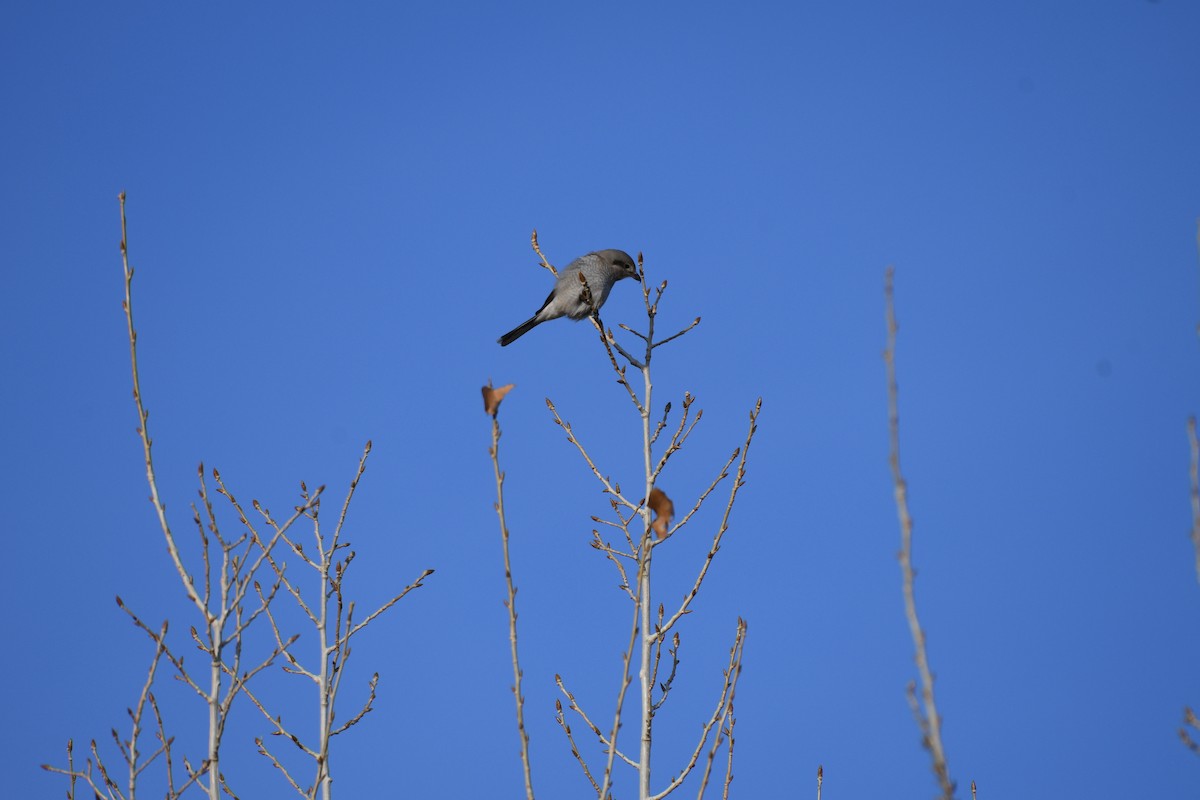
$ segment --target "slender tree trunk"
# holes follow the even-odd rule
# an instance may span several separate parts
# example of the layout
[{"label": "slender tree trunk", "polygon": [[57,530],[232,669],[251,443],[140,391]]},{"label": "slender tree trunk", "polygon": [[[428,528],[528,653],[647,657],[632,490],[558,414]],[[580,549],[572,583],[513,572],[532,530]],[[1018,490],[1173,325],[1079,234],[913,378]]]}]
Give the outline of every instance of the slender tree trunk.
[{"label": "slender tree trunk", "polygon": [[651,663],[655,633],[652,628],[651,568],[652,546],[651,514],[649,507],[650,497],[653,487],[650,416],[652,386],[649,369],[649,348],[647,348],[647,361],[642,370],[645,394],[642,403],[643,452],[645,476],[642,543],[639,554],[642,561],[639,580],[638,595],[640,603],[641,655],[639,675],[641,687],[642,713],[639,764],[639,800],[647,800],[650,796],[653,696],[653,685],[651,673]]}]

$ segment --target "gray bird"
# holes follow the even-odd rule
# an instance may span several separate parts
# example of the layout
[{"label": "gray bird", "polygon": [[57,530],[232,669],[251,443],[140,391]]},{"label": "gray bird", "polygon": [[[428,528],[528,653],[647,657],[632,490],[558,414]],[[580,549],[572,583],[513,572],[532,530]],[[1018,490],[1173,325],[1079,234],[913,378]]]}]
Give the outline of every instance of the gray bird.
[{"label": "gray bird", "polygon": [[[620,279],[638,277],[634,260],[626,252],[616,249],[606,249],[590,253],[575,260],[559,273],[555,286],[541,307],[531,318],[498,339],[500,346],[506,346],[543,322],[565,316],[576,321],[583,319],[594,309],[598,310],[605,302],[613,285]],[[592,307],[584,299],[584,286],[578,277],[582,271],[592,295]]]}]

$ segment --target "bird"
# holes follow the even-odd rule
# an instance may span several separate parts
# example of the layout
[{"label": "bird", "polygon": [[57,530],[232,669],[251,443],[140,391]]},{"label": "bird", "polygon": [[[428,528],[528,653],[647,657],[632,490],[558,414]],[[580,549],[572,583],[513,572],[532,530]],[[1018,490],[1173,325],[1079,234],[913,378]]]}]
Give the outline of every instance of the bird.
[{"label": "bird", "polygon": [[[589,253],[574,260],[559,273],[555,286],[540,308],[532,317],[498,339],[500,346],[507,346],[541,323],[564,316],[577,321],[583,319],[603,306],[613,285],[619,280],[637,277],[637,268],[633,259],[628,253],[617,249],[605,249]],[[579,277],[580,273],[587,279],[587,286],[592,296],[592,303],[587,303],[584,286]]]}]

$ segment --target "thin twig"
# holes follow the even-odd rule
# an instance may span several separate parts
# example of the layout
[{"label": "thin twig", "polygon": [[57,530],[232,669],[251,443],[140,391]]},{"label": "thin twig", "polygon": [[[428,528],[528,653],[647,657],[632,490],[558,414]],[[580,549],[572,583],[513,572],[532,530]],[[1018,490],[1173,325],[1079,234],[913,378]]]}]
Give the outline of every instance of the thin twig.
[{"label": "thin twig", "polygon": [[725,735],[728,741],[727,751],[726,772],[722,796],[723,800],[728,800],[732,781],[734,777],[733,768],[735,745],[735,740],[734,731],[736,722],[736,718],[734,712],[733,702],[731,697],[729,708],[729,712],[727,716],[728,724],[725,730]]},{"label": "thin twig", "polygon": [[373,704],[376,698],[376,691],[379,679],[379,673],[375,672],[369,682],[369,694],[363,705],[357,714],[339,727],[331,731],[330,737],[342,734],[361,721],[369,712],[373,710]]},{"label": "thin twig", "polygon": [[266,747],[262,738],[255,738],[255,742],[258,748],[259,753],[268,759],[276,769],[278,769],[283,776],[291,786],[301,797],[310,798],[312,794],[307,790],[302,788],[283,765]]},{"label": "thin twig", "polygon": [[556,685],[568,700],[569,708],[578,714],[595,736],[607,753],[615,752],[618,757],[632,767],[637,768],[637,762],[615,748],[615,737],[607,737],[603,731],[594,723],[578,703],[573,693],[566,688],[561,676],[556,674],[555,679]]},{"label": "thin twig", "polygon": [[572,753],[598,797],[601,791],[599,784],[595,780],[585,760],[582,756],[575,742],[570,725],[566,721],[561,700],[555,699],[556,720],[566,735]]},{"label": "thin twig", "polygon": [[[614,718],[610,736],[608,738],[609,744],[604,775],[598,800],[609,800],[609,792],[612,782],[612,770],[617,750],[616,745],[617,735],[620,728],[625,696],[632,679],[630,671],[634,647],[637,642],[639,628],[640,604],[647,601],[640,595],[640,590],[633,604],[633,620],[631,626],[629,642],[622,659],[622,678],[615,706]],[[642,583],[639,579],[638,584],[640,588]]]},{"label": "thin twig", "polygon": [[917,613],[914,586],[914,570],[912,564],[912,521],[908,507],[906,482],[900,466],[898,395],[895,366],[896,335],[898,330],[894,310],[893,269],[889,266],[885,278],[887,345],[884,355],[887,370],[890,446],[890,462],[901,535],[901,547],[899,558],[902,574],[905,611],[914,645],[915,657],[921,684],[921,703],[917,702],[915,687],[910,690],[910,700],[922,734],[923,744],[930,752],[933,770],[939,782],[944,800],[952,800],[956,786],[951,779],[941,735],[941,718],[937,710],[934,692],[934,678],[929,665],[926,649],[926,638]]},{"label": "thin twig", "polygon": [[695,320],[683,329],[676,333],[668,337],[653,344],[654,349],[661,346],[682,336],[694,328],[700,323],[701,318],[696,316]]},{"label": "thin twig", "polygon": [[153,441],[148,430],[148,412],[143,405],[137,358],[137,338],[132,309],[132,282],[134,274],[128,255],[127,224],[125,210],[126,193],[120,192],[119,197],[121,224],[121,238],[120,247],[124,274],[125,296],[122,304],[126,317],[130,350],[133,392],[138,419],[138,433],[143,446],[143,453],[151,500],[164,535],[170,556],[189,597],[201,613],[207,617],[209,612],[196,590],[191,576],[184,565],[167,518],[165,504],[161,501],[155,474],[152,452]]},{"label": "thin twig", "polygon": [[651,438],[651,445],[653,446],[656,442],[659,436],[666,427],[668,416],[672,408],[672,402],[667,402],[664,407],[662,419],[657,424],[654,433]]},{"label": "thin twig", "polygon": [[[685,391],[684,404],[684,413],[676,430],[672,436],[669,444],[661,456],[653,472],[653,479],[656,480],[666,465],[671,456],[680,449],[689,437],[703,416],[703,408],[698,411],[690,426],[685,427],[688,420],[689,409],[695,398]],[[652,438],[651,445],[657,437],[657,432]]]},{"label": "thin twig", "polygon": [[[600,339],[606,351],[610,364],[617,376],[617,381],[626,391],[639,415],[645,412],[642,403],[628,381],[626,375],[626,368],[619,365],[614,354],[614,350],[627,360],[635,369],[644,370],[646,366],[626,351],[616,340],[610,331],[605,329],[598,315],[592,314],[591,321],[600,335]],[[635,335],[645,339],[643,335],[634,331]]]},{"label": "thin twig", "polygon": [[1195,554],[1195,567],[1198,581],[1200,581],[1200,443],[1197,438],[1196,420],[1194,416],[1188,419],[1187,430],[1190,449],[1190,491],[1192,511],[1192,523],[1191,536]]},{"label": "thin twig", "polygon": [[[514,682],[513,690],[515,701],[517,725],[521,749],[521,759],[527,799],[533,800],[534,794],[530,762],[529,737],[524,723],[522,681],[523,673],[520,667],[518,651],[517,612],[515,605],[516,589],[513,582],[509,544],[509,531],[506,522],[503,487],[505,475],[499,464],[499,445],[501,434],[497,414],[492,414],[492,441],[490,451],[496,485],[497,497],[495,508],[500,526],[506,585],[506,599],[505,604],[508,614],[511,653]],[[536,232],[533,240],[536,248]]]},{"label": "thin twig", "polygon": [[401,591],[373,612],[361,622],[348,629],[345,636],[340,640],[344,643],[375,619],[405,597],[410,592],[424,587],[423,581],[434,573],[434,569],[424,569],[418,577]]},{"label": "thin twig", "polygon": [[[670,671],[666,680],[658,684],[661,694],[659,699],[653,706],[654,711],[658,710],[665,702],[673,685],[680,662],[678,655],[680,644],[679,632],[675,632],[672,639],[672,646],[667,650],[672,661]],[[654,680],[657,684],[657,678],[661,646],[664,641],[664,637],[658,637],[655,656],[654,673]],[[662,625],[663,607],[660,603],[659,610],[659,629]]]},{"label": "thin twig", "polygon": [[640,506],[632,503],[621,494],[619,486],[615,485],[601,473],[583,446],[574,434],[571,425],[563,420],[559,415],[552,401],[547,397],[545,401],[547,406],[551,411],[555,421],[566,432],[568,441],[574,445],[580,453],[597,479],[601,482],[606,492],[627,508],[637,510]]},{"label": "thin twig", "polygon": [[[682,616],[689,612],[690,605],[695,598],[716,554],[719,550],[722,537],[727,530],[729,519],[739,491],[744,484],[747,459],[751,444],[757,429],[757,419],[761,411],[762,400],[760,397],[750,415],[750,423],[747,438],[741,450],[741,456],[734,482],[731,487],[729,499],[711,545],[693,586],[681,603],[679,608],[657,634],[663,636],[675,625]],[[672,529],[672,533],[686,522],[686,518]],[[738,455],[735,451],[734,458]]]},{"label": "thin twig", "polygon": [[533,250],[539,257],[540,261],[540,265],[549,271],[557,278],[558,272],[554,266],[553,267],[543,254],[540,248],[536,228],[531,232],[531,245]]},{"label": "thin twig", "polygon": [[302,742],[299,737],[283,725],[281,717],[272,717],[262,701],[261,702],[251,689],[245,687],[243,691],[251,702],[275,728],[271,735],[280,736],[288,739],[299,749],[309,757],[315,760],[319,757],[319,753]]},{"label": "thin twig", "polygon": [[619,559],[622,558],[636,560],[636,555],[616,550],[609,545],[601,541],[598,531],[593,531],[592,547],[605,553],[607,559],[615,566],[621,578],[621,582],[618,586],[630,599],[636,603],[636,598],[630,585],[625,567]]},{"label": "thin twig", "polygon": [[169,625],[164,621],[157,636],[155,650],[147,676],[135,708],[129,711],[132,723],[127,749],[128,753],[129,780],[128,785],[130,799],[136,794],[137,778],[163,751],[162,745],[139,766],[138,740],[141,730],[142,715],[151,696],[151,689],[154,683],[159,662],[165,650],[165,638]]},{"label": "thin twig", "polygon": [[[716,755],[724,739],[722,729],[727,718],[732,715],[734,695],[742,667],[742,659],[747,628],[745,620],[738,618],[734,643],[730,651],[729,663],[724,673],[724,683],[714,714],[704,726],[700,739],[686,767],[665,790],[654,796],[651,800],[660,800],[679,786],[694,767],[703,751],[709,734],[715,725],[718,732],[707,755],[697,797],[702,798],[708,782]],[[732,779],[731,755],[730,753],[725,788],[727,793],[729,783]]]},{"label": "thin twig", "polygon": [[739,456],[743,454],[740,446],[731,455],[723,465],[715,478],[696,500],[689,512],[672,525],[663,539],[669,538],[686,525],[699,510],[707,498],[728,475],[728,469]]},{"label": "thin twig", "polygon": [[[647,364],[630,353],[616,340],[611,331],[605,329],[597,316],[593,318],[594,325],[601,334],[601,339],[610,358],[611,364],[621,377],[624,378],[624,368],[618,365],[614,355],[614,351],[622,356],[631,366],[640,371],[645,371]],[[621,382],[625,385],[636,405],[641,413],[641,404],[630,386]],[[650,337],[635,330],[625,327],[628,331],[649,343]]]}]

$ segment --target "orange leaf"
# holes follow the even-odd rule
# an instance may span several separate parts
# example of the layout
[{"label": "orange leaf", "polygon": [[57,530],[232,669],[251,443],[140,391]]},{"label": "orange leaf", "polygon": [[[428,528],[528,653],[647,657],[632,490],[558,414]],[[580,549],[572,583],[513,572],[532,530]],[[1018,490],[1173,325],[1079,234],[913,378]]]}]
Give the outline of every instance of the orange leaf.
[{"label": "orange leaf", "polygon": [[482,395],[486,413],[494,417],[497,415],[500,403],[510,390],[511,391],[514,387],[513,383],[504,386],[493,388],[490,382],[487,386],[482,387]]},{"label": "orange leaf", "polygon": [[651,492],[648,504],[649,508],[655,513],[655,518],[650,525],[660,539],[667,535],[668,527],[674,515],[674,503],[661,489],[654,487]]}]

